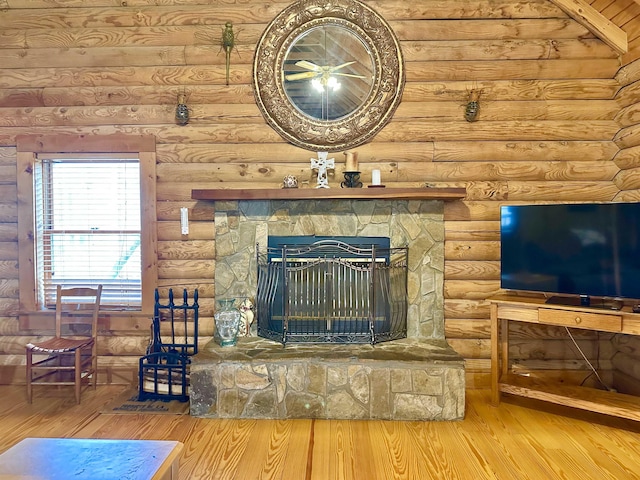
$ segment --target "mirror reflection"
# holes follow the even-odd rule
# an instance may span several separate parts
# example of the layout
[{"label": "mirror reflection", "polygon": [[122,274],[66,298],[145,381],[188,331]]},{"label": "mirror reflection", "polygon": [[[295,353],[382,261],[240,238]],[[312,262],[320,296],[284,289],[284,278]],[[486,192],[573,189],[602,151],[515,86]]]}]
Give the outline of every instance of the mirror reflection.
[{"label": "mirror reflection", "polygon": [[256,103],[268,124],[287,141],[305,149],[318,152],[337,152],[351,149],[369,141],[388,123],[401,101],[405,78],[403,58],[399,41],[387,22],[370,7],[358,0],[298,0],[283,9],[269,24],[259,40],[254,57],[253,84]]},{"label": "mirror reflection", "polygon": [[362,39],[353,31],[337,25],[326,25],[313,28],[304,33],[294,40],[285,57],[283,67],[283,82],[285,94],[294,106],[303,114],[313,119],[322,120],[335,120],[346,116],[357,110],[370,95],[373,83],[374,67],[372,56]]}]

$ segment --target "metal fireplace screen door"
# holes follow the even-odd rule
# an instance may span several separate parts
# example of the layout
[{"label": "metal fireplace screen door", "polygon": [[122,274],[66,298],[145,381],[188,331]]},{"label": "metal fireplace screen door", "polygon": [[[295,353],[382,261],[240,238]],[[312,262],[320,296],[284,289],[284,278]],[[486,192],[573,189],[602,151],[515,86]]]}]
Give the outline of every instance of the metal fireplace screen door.
[{"label": "metal fireplace screen door", "polygon": [[[316,343],[374,343],[406,337],[407,285],[407,248],[391,248],[377,244],[364,245],[345,242],[341,239],[320,239],[312,243],[291,244],[269,247],[264,251],[258,250],[258,291],[257,295],[258,335],[281,342]],[[298,237],[290,237],[287,242],[297,241]]]}]

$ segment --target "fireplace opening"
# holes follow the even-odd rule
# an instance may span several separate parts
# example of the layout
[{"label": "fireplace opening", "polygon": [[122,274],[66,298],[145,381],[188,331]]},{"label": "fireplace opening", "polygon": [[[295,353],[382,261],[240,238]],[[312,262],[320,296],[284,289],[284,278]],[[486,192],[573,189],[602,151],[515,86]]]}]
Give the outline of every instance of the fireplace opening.
[{"label": "fireplace opening", "polygon": [[269,236],[267,248],[257,247],[258,282],[256,299],[257,335],[283,343],[375,343],[407,337],[407,269],[408,247],[391,248],[389,237],[363,237]]}]

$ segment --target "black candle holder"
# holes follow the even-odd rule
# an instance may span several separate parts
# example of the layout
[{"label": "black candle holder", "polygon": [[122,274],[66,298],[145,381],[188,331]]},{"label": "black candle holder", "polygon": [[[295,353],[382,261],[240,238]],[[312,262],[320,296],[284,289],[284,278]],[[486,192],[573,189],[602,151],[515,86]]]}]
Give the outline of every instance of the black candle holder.
[{"label": "black candle holder", "polygon": [[344,174],[345,181],[341,182],[341,188],[361,188],[363,185],[363,183],[359,181],[361,172],[357,171],[345,171]]}]

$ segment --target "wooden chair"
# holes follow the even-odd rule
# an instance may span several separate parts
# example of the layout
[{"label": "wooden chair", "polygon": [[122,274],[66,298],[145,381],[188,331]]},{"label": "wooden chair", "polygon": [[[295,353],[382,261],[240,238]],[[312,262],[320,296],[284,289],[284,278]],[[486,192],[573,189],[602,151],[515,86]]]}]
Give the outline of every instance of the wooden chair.
[{"label": "wooden chair", "polygon": [[[32,389],[34,384],[43,385],[74,385],[76,402],[80,403],[81,390],[84,383],[91,384],[95,390],[97,383],[97,355],[96,348],[97,326],[102,286],[95,288],[67,288],[57,287],[55,322],[55,338],[29,343],[26,347],[26,381],[28,402],[32,403]],[[44,359],[34,361],[34,355],[47,355]]]}]

